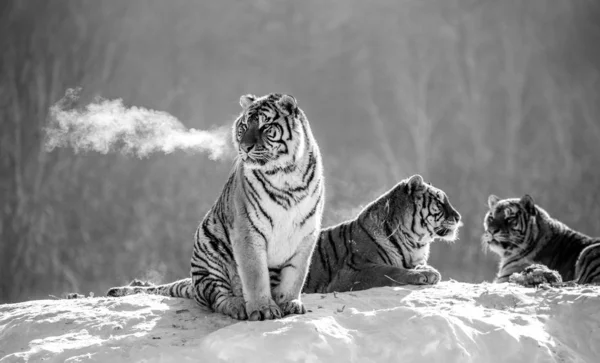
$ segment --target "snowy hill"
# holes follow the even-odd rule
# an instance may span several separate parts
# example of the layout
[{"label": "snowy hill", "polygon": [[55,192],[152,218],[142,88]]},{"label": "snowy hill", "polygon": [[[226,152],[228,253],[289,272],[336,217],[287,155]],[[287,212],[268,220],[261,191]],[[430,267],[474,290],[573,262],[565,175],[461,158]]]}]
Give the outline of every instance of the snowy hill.
[{"label": "snowy hill", "polygon": [[600,287],[573,287],[561,289],[535,290],[514,285],[470,284],[454,282],[443,282],[433,287],[416,287],[380,288],[357,292],[322,295],[312,294],[302,297],[310,312],[302,316],[291,316],[281,320],[262,322],[238,322],[220,315],[202,311],[190,300],[141,295],[118,298],[88,298],[68,300],[41,300],[0,306],[0,362],[220,362],[490,362],[600,362]]}]

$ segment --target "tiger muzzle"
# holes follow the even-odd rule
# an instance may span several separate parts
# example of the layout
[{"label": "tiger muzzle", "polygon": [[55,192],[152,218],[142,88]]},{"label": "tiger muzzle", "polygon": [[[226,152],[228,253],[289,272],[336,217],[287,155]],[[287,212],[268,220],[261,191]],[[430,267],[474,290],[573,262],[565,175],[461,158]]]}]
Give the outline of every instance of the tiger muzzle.
[{"label": "tiger muzzle", "polygon": [[245,162],[248,159],[253,160],[258,158],[261,159],[260,156],[264,156],[265,151],[264,144],[260,132],[256,126],[252,126],[247,129],[240,141],[239,146],[239,152],[242,158]]},{"label": "tiger muzzle", "polygon": [[488,244],[492,243],[494,240],[494,235],[487,231],[485,231],[482,237],[482,241],[486,242]]}]

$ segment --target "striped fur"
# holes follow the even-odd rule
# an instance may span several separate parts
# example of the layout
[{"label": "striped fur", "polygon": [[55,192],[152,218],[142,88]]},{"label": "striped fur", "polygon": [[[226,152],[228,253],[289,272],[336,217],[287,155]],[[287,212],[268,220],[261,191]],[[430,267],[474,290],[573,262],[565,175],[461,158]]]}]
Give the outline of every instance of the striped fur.
[{"label": "striped fur", "polygon": [[249,95],[240,98],[243,111],[233,124],[232,135],[239,156],[219,198],[203,219],[195,234],[195,241],[191,263],[191,278],[157,286],[128,286],[109,289],[108,296],[120,296],[138,292],[154,293],[176,297],[192,298],[200,305],[241,320],[247,319],[254,320],[273,319],[289,314],[300,314],[306,312],[299,297],[307,274],[309,261],[319,233],[324,201],[324,184],[320,152],[303,111],[297,107],[296,100],[288,95],[270,94],[259,98]]},{"label": "striped fur", "polygon": [[415,175],[400,182],[390,190],[364,208],[355,219],[322,230],[312,260],[303,293],[324,293],[338,291],[362,290],[377,287],[410,284],[436,284],[441,278],[439,272],[427,265],[430,244],[434,239],[439,238],[449,241],[455,241],[460,224],[460,214],[453,208],[444,192],[424,182],[421,176]]},{"label": "striped fur", "polygon": [[490,195],[488,199],[489,210],[486,214],[483,222],[485,231],[482,240],[482,244],[501,257],[498,272],[494,282],[508,282],[510,276],[514,273],[519,273],[532,264],[541,264],[559,272],[564,281],[573,281],[582,284],[600,282],[600,239],[593,238],[573,230],[559,221],[553,218],[544,210],[535,204],[531,196],[526,195],[521,198],[501,199],[494,195]]}]

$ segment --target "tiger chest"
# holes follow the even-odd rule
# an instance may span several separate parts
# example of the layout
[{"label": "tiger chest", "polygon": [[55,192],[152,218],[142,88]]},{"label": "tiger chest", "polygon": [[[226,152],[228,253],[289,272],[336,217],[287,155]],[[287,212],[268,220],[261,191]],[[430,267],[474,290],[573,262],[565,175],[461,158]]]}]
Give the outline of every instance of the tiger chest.
[{"label": "tiger chest", "polygon": [[315,213],[307,219],[307,218],[318,199],[308,197],[287,209],[281,207],[276,205],[268,205],[271,210],[272,225],[266,226],[270,233],[267,245],[267,254],[269,267],[278,267],[285,263],[293,256],[300,247],[304,238],[312,233],[315,229],[319,227],[320,216]]},{"label": "tiger chest", "polygon": [[429,254],[429,246],[425,247],[427,248],[419,248],[413,249],[411,254],[409,255],[408,260],[409,258],[408,265],[412,268],[413,268],[418,265],[426,264]]},{"label": "tiger chest", "polygon": [[429,254],[429,245],[419,248],[412,247],[404,244],[400,245],[400,250],[388,240],[380,240],[379,243],[381,245],[386,249],[391,265],[403,268],[413,268],[418,265],[426,264]]}]

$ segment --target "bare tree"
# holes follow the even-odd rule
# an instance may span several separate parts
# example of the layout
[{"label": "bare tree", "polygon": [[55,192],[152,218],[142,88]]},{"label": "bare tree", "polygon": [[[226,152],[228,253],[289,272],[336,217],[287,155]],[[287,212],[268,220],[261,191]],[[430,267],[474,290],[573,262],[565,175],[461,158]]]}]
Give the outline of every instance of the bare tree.
[{"label": "bare tree", "polygon": [[[529,6],[524,3],[510,8],[511,12],[515,16],[510,18],[506,16],[498,19],[499,32],[502,55],[503,69],[499,81],[505,92],[507,118],[506,116],[505,170],[508,176],[516,176],[516,163],[518,158],[520,129],[524,120],[524,116],[527,112],[525,98],[528,73],[532,56],[531,37],[531,27],[527,21]],[[516,19],[513,24],[512,19]],[[504,4],[495,4],[499,6]]]},{"label": "bare tree", "polygon": [[357,71],[356,78],[362,92],[363,97],[361,98],[364,103],[364,106],[369,116],[369,121],[373,127],[373,131],[378,140],[378,144],[383,156],[392,182],[396,182],[402,179],[402,175],[400,166],[404,155],[399,155],[393,148],[386,129],[386,124],[391,122],[389,119],[384,119],[379,107],[374,100],[373,96],[376,92],[371,68],[372,62],[369,50],[363,48],[359,53],[355,59],[357,64],[356,67]]},{"label": "bare tree", "polygon": [[443,62],[443,47],[435,40],[424,41],[421,34],[417,32],[413,33],[403,29],[406,36],[398,39],[396,44],[399,49],[395,57],[390,59],[387,63],[394,93],[394,98],[399,114],[403,115],[403,126],[409,133],[414,151],[415,167],[421,173],[426,173],[430,167],[429,163],[436,146],[433,142],[433,138],[436,126],[442,119],[443,100],[436,99],[430,95],[434,88],[435,77],[439,75],[438,70],[439,62]]},{"label": "bare tree", "polygon": [[491,40],[488,34],[477,33],[476,21],[481,20],[484,7],[480,6],[474,6],[463,12],[458,12],[460,0],[455,1],[454,12],[450,14],[446,13],[444,17],[447,23],[447,30],[454,45],[453,54],[450,60],[458,79],[457,86],[460,94],[462,114],[459,121],[470,135],[470,140],[473,144],[474,152],[477,156],[466,171],[465,175],[470,175],[476,165],[480,167],[488,163],[491,158],[491,151],[485,140],[486,128],[485,101],[484,97],[487,77],[486,69],[480,64],[476,53]]}]

